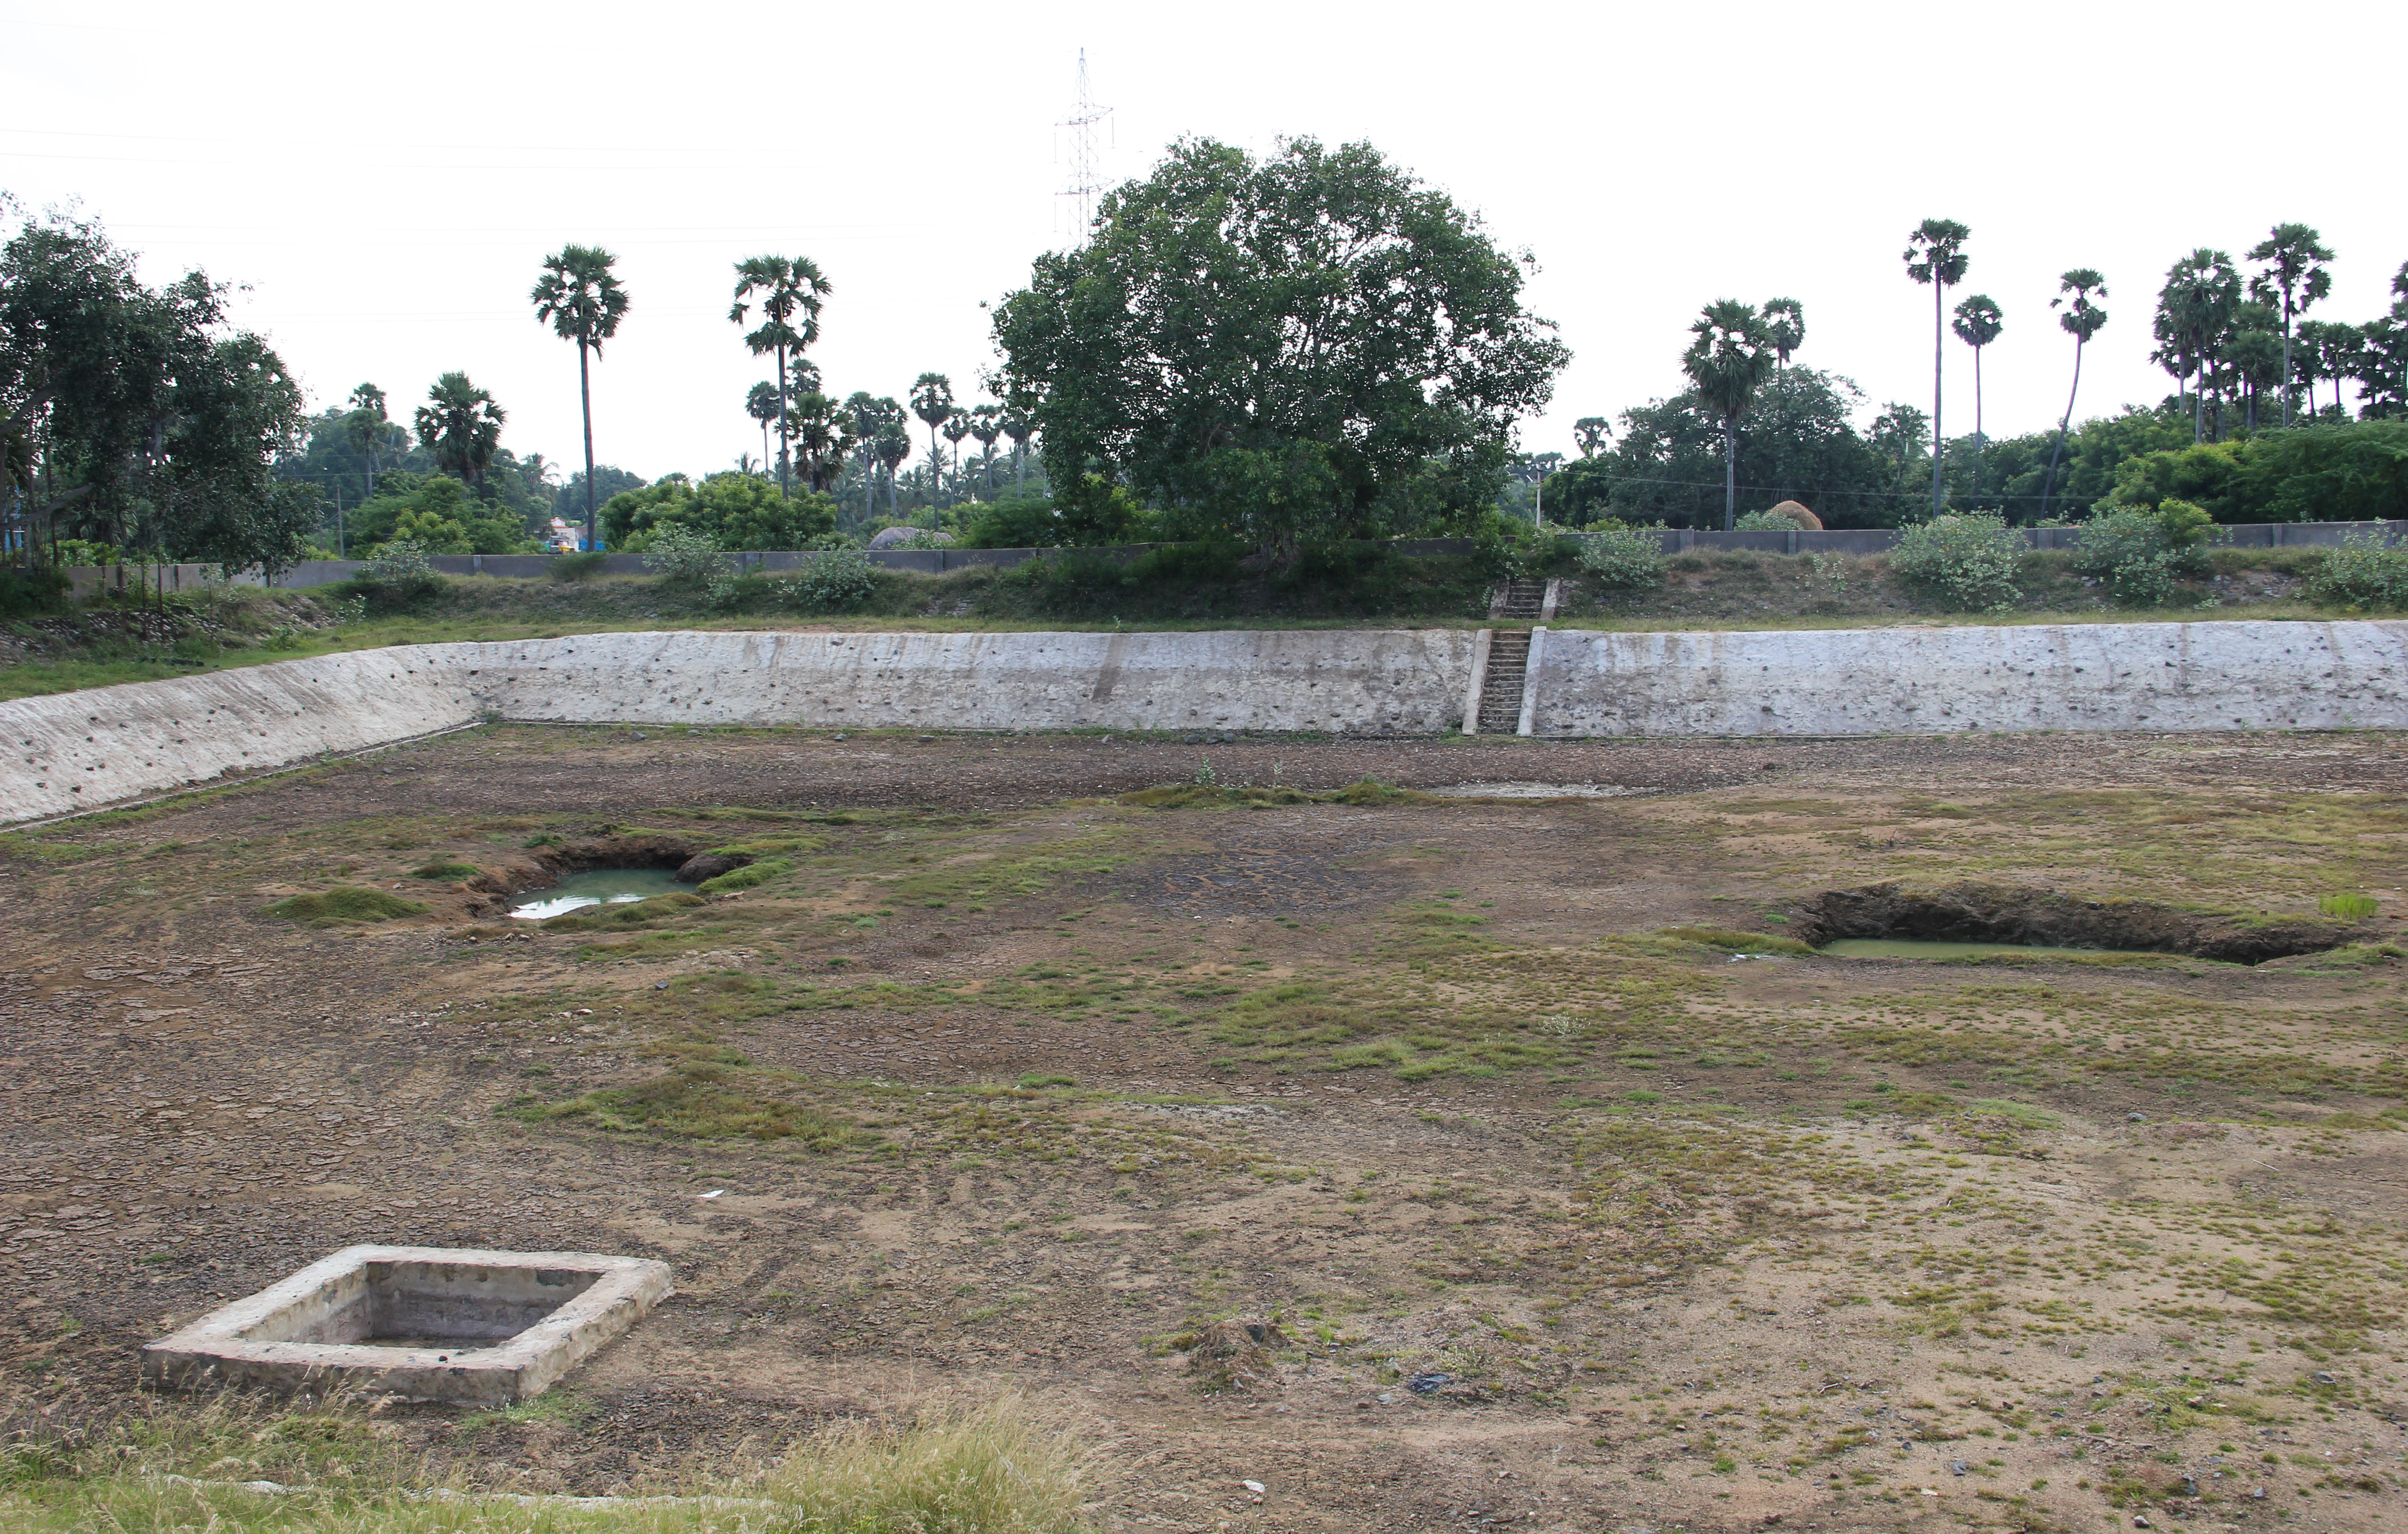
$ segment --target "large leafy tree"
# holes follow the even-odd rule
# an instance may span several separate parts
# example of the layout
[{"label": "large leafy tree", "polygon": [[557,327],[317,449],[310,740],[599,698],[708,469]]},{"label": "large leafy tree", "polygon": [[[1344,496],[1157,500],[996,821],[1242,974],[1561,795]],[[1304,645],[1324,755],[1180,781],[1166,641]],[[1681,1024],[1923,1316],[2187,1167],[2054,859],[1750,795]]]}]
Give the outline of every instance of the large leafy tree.
[{"label": "large leafy tree", "polygon": [[2217,366],[2220,343],[2229,329],[2233,311],[2241,300],[2241,280],[2228,254],[2202,246],[2179,260],[2170,269],[2160,294],[2154,327],[2158,344],[2157,359],[2179,378],[2190,379],[2194,442],[2205,438],[2204,407],[2208,373]]},{"label": "large leafy tree", "polygon": [[1756,309],[1739,300],[1720,300],[1708,305],[1690,327],[1693,338],[1681,362],[1698,399],[1722,425],[1726,491],[1723,526],[1729,531],[1736,518],[1738,423],[1754,406],[1756,394],[1776,364],[1768,326]]},{"label": "large leafy tree", "polygon": [[753,355],[774,354],[777,360],[778,412],[780,435],[778,469],[781,492],[787,489],[789,463],[787,415],[790,400],[788,358],[818,340],[822,306],[833,287],[814,262],[808,259],[764,254],[736,264],[737,280],[729,317],[731,323],[745,323],[756,301],[761,312],[761,323],[743,337]]},{"label": "large leafy tree", "polygon": [[413,421],[420,438],[438,467],[458,477],[473,490],[481,488],[495,455],[507,413],[489,392],[474,385],[465,371],[443,373],[429,390],[428,403],[418,407]]},{"label": "large leafy tree", "polygon": [[2330,294],[2329,265],[2334,253],[2323,245],[2317,230],[2301,223],[2284,223],[2272,229],[2268,237],[2247,252],[2247,259],[2263,265],[2250,279],[2251,297],[2271,305],[2279,303],[2282,346],[2283,424],[2289,426],[2292,405],[2292,339],[2295,316]]},{"label": "large leafy tree", "polygon": [[1151,176],[1109,193],[1086,245],[1039,258],[1028,284],[999,306],[994,324],[1008,391],[1030,398],[1057,497],[1073,486],[1125,487],[1159,506],[1174,534],[1237,538],[1279,557],[1304,542],[1468,523],[1492,507],[1504,484],[1514,421],[1543,407],[1568,354],[1548,324],[1522,308],[1525,262],[1497,249],[1474,217],[1360,142],[1334,149],[1299,137],[1263,160],[1211,139],[1182,139]]},{"label": "large leafy tree", "polygon": [[1997,303],[1986,294],[1974,294],[1957,303],[1950,327],[1955,335],[1972,349],[1975,373],[1976,429],[1975,489],[1979,491],[1987,441],[1984,427],[1983,406],[1982,353],[1985,348],[1995,342],[2002,330],[2002,312]]},{"label": "large leafy tree", "polygon": [[2109,295],[2103,276],[2092,268],[2075,268],[2061,274],[2059,296],[2051,299],[2051,308],[2065,310],[2059,316],[2060,327],[2076,338],[2073,375],[2065,414],[2062,419],[2041,495],[2040,518],[2045,520],[2050,495],[2054,490],[2057,469],[2077,395],[2083,351],[2088,340],[2107,323],[2107,313],[2096,301]]},{"label": "large leafy tree", "polygon": [[1971,235],[1968,226],[1948,219],[1927,219],[1912,233],[1903,257],[1910,279],[1934,288],[1934,400],[1930,422],[1934,450],[1932,456],[1932,515],[1939,516],[1943,505],[1942,389],[1945,335],[1944,296],[1946,289],[1961,280],[1970,262],[1962,247]]},{"label": "large leafy tree", "polygon": [[69,531],[166,555],[276,570],[296,561],[318,521],[315,487],[275,475],[276,462],[300,447],[304,419],[298,386],[265,341],[224,325],[223,291],[197,270],[156,290],[139,282],[133,254],[116,248],[97,223],[59,215],[21,226],[0,250],[0,479],[7,512],[32,561],[38,531]]},{"label": "large leafy tree", "polygon": [[592,502],[595,465],[589,355],[599,357],[604,343],[614,336],[630,303],[629,295],[613,270],[616,257],[600,247],[571,244],[547,257],[531,296],[538,322],[551,323],[557,337],[575,342],[579,360],[587,495],[585,546],[599,547],[596,506]]}]

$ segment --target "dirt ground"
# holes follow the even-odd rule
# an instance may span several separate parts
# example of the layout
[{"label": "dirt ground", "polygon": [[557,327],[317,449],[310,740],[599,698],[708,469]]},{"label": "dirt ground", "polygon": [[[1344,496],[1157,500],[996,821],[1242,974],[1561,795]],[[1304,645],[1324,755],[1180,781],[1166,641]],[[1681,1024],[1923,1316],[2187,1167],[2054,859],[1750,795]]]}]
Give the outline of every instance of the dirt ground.
[{"label": "dirt ground", "polygon": [[[659,1484],[743,1442],[781,1443],[834,1416],[1015,1390],[1092,1451],[1098,1526],[1123,1530],[2105,1528],[2172,1518],[2221,1527],[2399,1528],[2406,1520],[2408,968],[2378,940],[2249,968],[2172,955],[1942,961],[1761,953],[1824,890],[1977,880],[2252,916],[2311,916],[2332,895],[2374,896],[2373,939],[2408,918],[2408,738],[2376,734],[1633,744],[649,731],[497,725],[337,766],[0,839],[0,1402],[17,1430],[70,1428],[128,1408],[140,1343],[347,1243],[376,1241],[638,1254],[671,1263],[679,1293],[535,1408],[497,1415],[405,1406],[382,1414],[439,1467],[495,1487],[599,1493]],[[754,885],[526,925],[505,909],[563,868],[669,861],[720,846],[753,859]],[[1114,798],[1210,767],[1222,783],[1541,786],[1454,799],[1154,810]],[[346,885],[423,903],[417,914],[313,926],[266,908]]]}]

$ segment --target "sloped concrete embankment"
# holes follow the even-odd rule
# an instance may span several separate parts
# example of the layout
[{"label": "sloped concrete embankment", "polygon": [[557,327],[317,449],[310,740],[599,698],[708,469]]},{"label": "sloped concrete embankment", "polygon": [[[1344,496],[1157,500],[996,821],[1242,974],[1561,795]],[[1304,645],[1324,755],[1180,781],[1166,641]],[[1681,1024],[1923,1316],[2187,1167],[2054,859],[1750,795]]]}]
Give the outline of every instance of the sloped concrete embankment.
[{"label": "sloped concrete embankment", "polygon": [[642,724],[795,724],[861,727],[1323,730],[1435,735],[1458,719],[1471,663],[1470,633],[1431,630],[1101,634],[629,633],[522,641],[396,647],[0,703],[0,823],[61,814],[462,727],[481,718]]},{"label": "sloped concrete embankment", "polygon": [[[1460,723],[1476,637],[1458,630],[1124,634],[640,633],[385,649],[0,703],[0,822],[32,820],[458,728],[485,716],[571,722],[945,728],[1239,729],[1433,735]],[[1661,634],[1551,631],[1538,638],[1529,682],[1533,733],[1548,736],[1854,735],[2001,730],[2208,730],[2408,726],[2408,623],[2208,624]]]},{"label": "sloped concrete embankment", "polygon": [[1555,630],[1544,634],[1531,662],[1532,733],[1541,736],[1838,736],[2004,731],[2201,731],[2408,726],[2408,624],[2400,622],[2282,623],[2240,622],[1628,634]]}]

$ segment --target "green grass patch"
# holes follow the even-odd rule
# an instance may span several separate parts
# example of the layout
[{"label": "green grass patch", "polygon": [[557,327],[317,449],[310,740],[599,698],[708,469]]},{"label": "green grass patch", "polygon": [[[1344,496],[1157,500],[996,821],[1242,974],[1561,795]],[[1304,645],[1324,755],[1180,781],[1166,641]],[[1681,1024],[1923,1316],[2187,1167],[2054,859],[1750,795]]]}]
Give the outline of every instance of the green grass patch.
[{"label": "green grass patch", "polygon": [[456,881],[474,877],[480,871],[472,865],[450,859],[438,859],[410,870],[410,877],[423,880]]},{"label": "green grass patch", "polygon": [[796,864],[783,858],[770,858],[744,866],[704,882],[696,887],[705,895],[728,893],[754,888],[794,869]]},{"label": "green grass patch", "polygon": [[850,1117],[769,1095],[781,1077],[711,1058],[682,1061],[664,1074],[632,1085],[596,1089],[561,1102],[517,1101],[504,1111],[528,1124],[576,1122],[611,1132],[688,1139],[744,1139],[794,1143],[820,1153],[842,1149],[866,1138]]},{"label": "green grass patch", "polygon": [[373,923],[422,913],[429,909],[426,903],[405,898],[368,887],[345,885],[322,893],[291,896],[266,907],[268,913],[321,928],[342,924]]}]

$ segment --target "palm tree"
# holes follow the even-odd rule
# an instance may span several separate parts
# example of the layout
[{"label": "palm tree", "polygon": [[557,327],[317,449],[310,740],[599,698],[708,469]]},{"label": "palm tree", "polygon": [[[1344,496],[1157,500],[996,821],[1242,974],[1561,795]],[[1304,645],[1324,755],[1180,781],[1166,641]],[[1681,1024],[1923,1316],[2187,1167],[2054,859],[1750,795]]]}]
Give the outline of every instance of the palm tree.
[{"label": "palm tree", "polygon": [[897,413],[897,417],[882,420],[872,443],[873,456],[885,468],[889,492],[889,515],[900,519],[896,470],[910,456],[911,445],[908,433]]},{"label": "palm tree", "polygon": [[437,466],[457,475],[473,489],[480,489],[497,450],[499,436],[507,416],[488,391],[476,387],[463,371],[443,373],[430,390],[428,403],[418,408],[413,421],[422,443],[433,455]]},{"label": "palm tree", "polygon": [[2156,330],[2169,360],[2186,365],[2193,380],[2194,443],[2204,440],[2204,399],[2220,337],[2228,330],[2234,307],[2240,302],[2240,279],[2226,252],[2200,247],[2171,266],[2160,294]]},{"label": "palm tree", "polygon": [[1784,370],[1792,353],[1801,346],[1805,332],[1802,306],[1797,299],[1777,298],[1765,303],[1761,311],[1767,325],[1770,345],[1775,352],[1779,366]]},{"label": "palm tree", "polygon": [[994,461],[995,444],[1004,432],[1001,423],[1002,407],[990,403],[977,406],[969,412],[968,433],[982,443],[984,479],[987,491],[991,496],[995,490]]},{"label": "palm tree", "polygon": [[585,463],[586,549],[599,548],[595,486],[595,469],[588,354],[599,355],[603,343],[613,336],[629,306],[629,295],[612,270],[616,257],[600,247],[568,245],[545,259],[544,271],[530,294],[538,321],[551,323],[557,337],[576,342],[580,367]]},{"label": "palm tree", "polygon": [[[2334,382],[2336,417],[2346,419],[2343,398],[2343,382],[2358,375],[2365,354],[2365,336],[2358,326],[2346,323],[2306,321],[2299,328],[2301,350],[2312,363],[2315,375]],[[2315,414],[2312,392],[2310,400],[2311,415]]]},{"label": "palm tree", "polygon": [[957,409],[942,426],[942,435],[953,447],[953,472],[955,483],[953,488],[958,492],[961,470],[961,457],[960,443],[970,435],[971,423],[969,412]]},{"label": "palm tree", "polygon": [[2272,305],[2250,299],[2236,306],[2224,348],[2229,380],[2242,390],[2246,430],[2256,431],[2256,404],[2264,392],[2283,386],[2286,379],[2286,342],[2280,332],[2281,317]]},{"label": "palm tree", "polygon": [[826,491],[838,479],[855,440],[846,409],[815,389],[798,397],[793,408],[795,436],[809,491],[815,494]]},{"label": "palm tree", "polygon": [[[953,397],[950,380],[945,375],[924,371],[915,381],[910,396],[910,407],[914,414],[927,425],[930,432],[931,463],[939,461],[938,430],[953,413]],[[936,489],[932,481],[931,492],[931,509],[933,512],[937,499]]]},{"label": "palm tree", "polygon": [[777,420],[780,412],[778,389],[774,383],[765,380],[754,384],[748,393],[745,409],[748,415],[761,426],[764,441],[763,464],[767,465],[770,460],[768,435],[771,424]]},{"label": "palm tree", "polygon": [[1976,394],[1976,462],[1975,495],[1980,493],[1986,442],[1983,423],[1982,350],[1996,340],[2002,329],[2002,313],[1997,303],[1985,294],[1977,294],[1961,301],[1955,308],[1951,330],[1974,351]]},{"label": "palm tree", "polygon": [[1912,280],[1933,286],[1935,337],[1934,368],[1934,408],[1931,414],[1932,452],[1932,516],[1940,516],[1943,504],[1942,463],[1944,456],[1944,437],[1942,427],[1942,386],[1945,329],[1943,309],[1945,289],[1960,281],[1970,263],[1961,247],[1970,237],[1970,228],[1952,220],[1927,219],[1914,231],[1902,258]]},{"label": "palm tree", "polygon": [[1756,310],[1741,301],[1725,299],[1706,306],[1690,328],[1694,339],[1683,355],[1683,368],[1699,399],[1722,423],[1726,461],[1726,507],[1723,530],[1732,530],[1736,512],[1736,424],[1751,409],[1756,394],[1775,363],[1768,327]]},{"label": "palm tree", "polygon": [[2274,226],[2268,238],[2247,251],[2247,259],[2269,264],[2250,282],[2251,297],[2270,304],[2280,297],[2282,350],[2283,425],[2290,425],[2292,396],[2292,329],[2295,315],[2330,293],[2330,276],[2325,265],[2335,258],[2332,251],[2322,245],[2318,232],[2303,223],[2287,223]]},{"label": "palm tree", "polygon": [[1015,396],[1006,399],[1000,422],[1002,430],[1014,443],[1013,460],[1015,474],[1015,489],[1025,488],[1025,449],[1027,441],[1036,430],[1034,412],[1026,397]]},{"label": "palm tree", "polygon": [[1607,418],[1591,416],[1576,420],[1573,428],[1576,444],[1584,460],[1592,457],[1600,450],[1612,433],[1612,427]]},{"label": "palm tree", "polygon": [[729,316],[732,323],[744,323],[753,294],[761,294],[762,324],[743,337],[754,356],[774,352],[777,359],[780,490],[783,495],[788,490],[788,354],[805,350],[818,339],[820,308],[833,287],[811,260],[766,254],[736,264],[737,282]]},{"label": "palm tree", "polygon": [[2077,267],[2061,275],[2059,296],[2051,300],[2052,309],[2064,305],[2066,311],[2059,318],[2060,327],[2076,338],[2076,350],[2072,385],[2043,483],[2040,518],[2045,520],[2057,469],[2078,391],[2083,347],[2107,322],[2108,314],[2092,300],[2109,295],[2102,275],[2092,269]]},{"label": "palm tree", "polygon": [[365,499],[373,497],[374,479],[381,467],[381,458],[391,432],[385,393],[371,383],[364,382],[354,388],[348,399],[354,409],[345,417],[345,437],[349,446],[366,462]]}]

